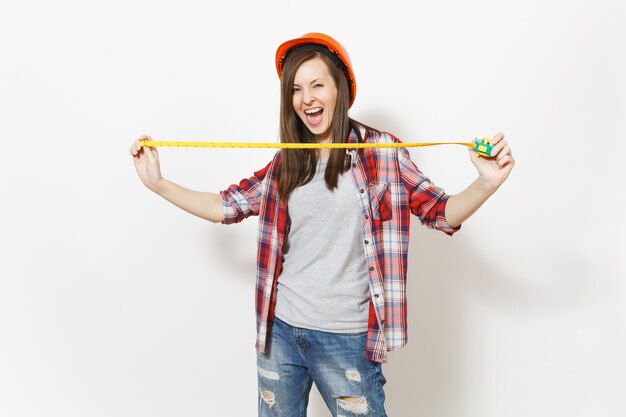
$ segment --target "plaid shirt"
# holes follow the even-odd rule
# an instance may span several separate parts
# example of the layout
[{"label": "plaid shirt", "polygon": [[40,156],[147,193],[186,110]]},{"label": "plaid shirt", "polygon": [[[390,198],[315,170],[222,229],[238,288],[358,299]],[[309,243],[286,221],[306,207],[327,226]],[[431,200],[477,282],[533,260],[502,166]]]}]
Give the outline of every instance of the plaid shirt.
[{"label": "plaid shirt", "polygon": [[[366,351],[366,358],[378,362],[387,362],[386,352],[404,347],[407,342],[407,312],[406,289],[407,258],[409,241],[410,213],[416,215],[425,226],[440,230],[451,236],[461,227],[452,228],[445,220],[445,208],[448,196],[421,173],[411,160],[406,148],[367,148],[359,152],[355,149],[347,150],[351,160],[351,171],[360,203],[360,214],[365,219],[361,237],[368,267],[370,291],[370,302]],[[278,278],[281,272],[283,259],[282,247],[290,225],[287,202],[279,199],[277,171],[281,160],[280,150],[268,165],[251,177],[220,192],[224,211],[224,224],[237,223],[250,216],[259,215],[258,246],[256,280],[256,322],[257,334],[256,349],[264,354],[274,314]],[[378,143],[401,142],[398,138],[386,132],[367,131],[364,138],[365,143]],[[358,139],[354,131],[348,136],[348,143],[356,143]]]}]

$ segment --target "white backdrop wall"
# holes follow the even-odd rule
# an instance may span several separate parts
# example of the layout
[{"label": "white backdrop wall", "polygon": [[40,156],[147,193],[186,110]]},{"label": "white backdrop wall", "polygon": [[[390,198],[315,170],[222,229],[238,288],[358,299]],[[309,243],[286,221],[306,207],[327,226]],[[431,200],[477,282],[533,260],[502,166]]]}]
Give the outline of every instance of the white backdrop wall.
[{"label": "white backdrop wall", "polygon": [[[626,254],[624,204],[626,117],[626,6],[620,0],[383,2],[365,1],[75,1],[1,1],[0,6],[0,416],[151,416],[256,415],[254,292],[256,218],[234,226],[213,225],[183,212],[142,187],[126,149],[142,133],[164,140],[276,141],[278,134],[278,83],[273,64],[278,43],[310,31],[325,31],[340,40],[351,53],[359,88],[351,116],[409,141],[463,140],[504,131],[518,163],[505,185],[451,238],[413,223],[409,278],[409,346],[392,354],[386,367],[388,415],[437,417],[626,416]],[[217,191],[261,168],[272,157],[272,150],[201,150],[161,148],[164,176],[193,189]],[[459,192],[476,177],[465,149],[457,147],[411,149],[415,162],[433,181],[451,193]],[[329,416],[318,394],[314,394],[308,415]]]}]

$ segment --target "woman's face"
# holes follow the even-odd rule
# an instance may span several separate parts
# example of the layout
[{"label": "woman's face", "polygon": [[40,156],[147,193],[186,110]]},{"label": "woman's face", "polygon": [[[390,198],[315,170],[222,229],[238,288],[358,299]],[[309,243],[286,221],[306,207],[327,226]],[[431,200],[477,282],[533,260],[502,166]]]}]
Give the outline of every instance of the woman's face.
[{"label": "woman's face", "polygon": [[296,113],[307,127],[315,136],[318,142],[327,142],[331,140],[331,125],[338,95],[337,87],[325,62],[318,56],[303,63],[297,70],[294,78],[293,93],[293,107]]}]

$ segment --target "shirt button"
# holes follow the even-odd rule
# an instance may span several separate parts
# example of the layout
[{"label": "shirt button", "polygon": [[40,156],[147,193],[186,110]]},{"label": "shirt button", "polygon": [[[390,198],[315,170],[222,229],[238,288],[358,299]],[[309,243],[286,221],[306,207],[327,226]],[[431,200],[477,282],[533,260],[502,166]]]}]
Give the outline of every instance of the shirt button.
[{"label": "shirt button", "polygon": [[385,320],[383,320],[385,319],[381,320],[381,324],[385,325],[383,324],[385,324]]},{"label": "shirt button", "polygon": [[365,219],[369,219],[369,216],[367,215],[365,215]]},{"label": "shirt button", "polygon": [[353,163],[352,166],[354,168],[356,168],[357,164],[356,166],[356,163]]},{"label": "shirt button", "polygon": [[364,193],[364,189],[362,188],[358,191],[360,191],[360,193]]},{"label": "shirt button", "polygon": [[374,267],[370,267],[369,269],[370,271],[374,271],[376,269]]},{"label": "shirt button", "polygon": [[365,245],[366,244],[369,244],[369,241],[368,240],[364,240]]},{"label": "shirt button", "polygon": [[375,299],[376,298],[379,298],[379,294],[374,294]]}]

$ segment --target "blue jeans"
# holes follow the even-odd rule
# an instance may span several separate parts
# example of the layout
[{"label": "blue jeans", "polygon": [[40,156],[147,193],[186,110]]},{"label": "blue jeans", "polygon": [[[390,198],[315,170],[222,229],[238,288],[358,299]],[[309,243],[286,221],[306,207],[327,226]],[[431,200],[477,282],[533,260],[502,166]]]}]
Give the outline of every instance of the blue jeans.
[{"label": "blue jeans", "polygon": [[310,391],[313,381],[334,417],[365,416],[375,416],[386,417],[384,406],[385,395],[383,389],[386,380],[382,373],[381,364],[365,358],[366,332],[351,334],[337,334],[294,327],[274,317],[268,348],[265,354],[257,353],[259,400],[258,416],[306,417]]}]

